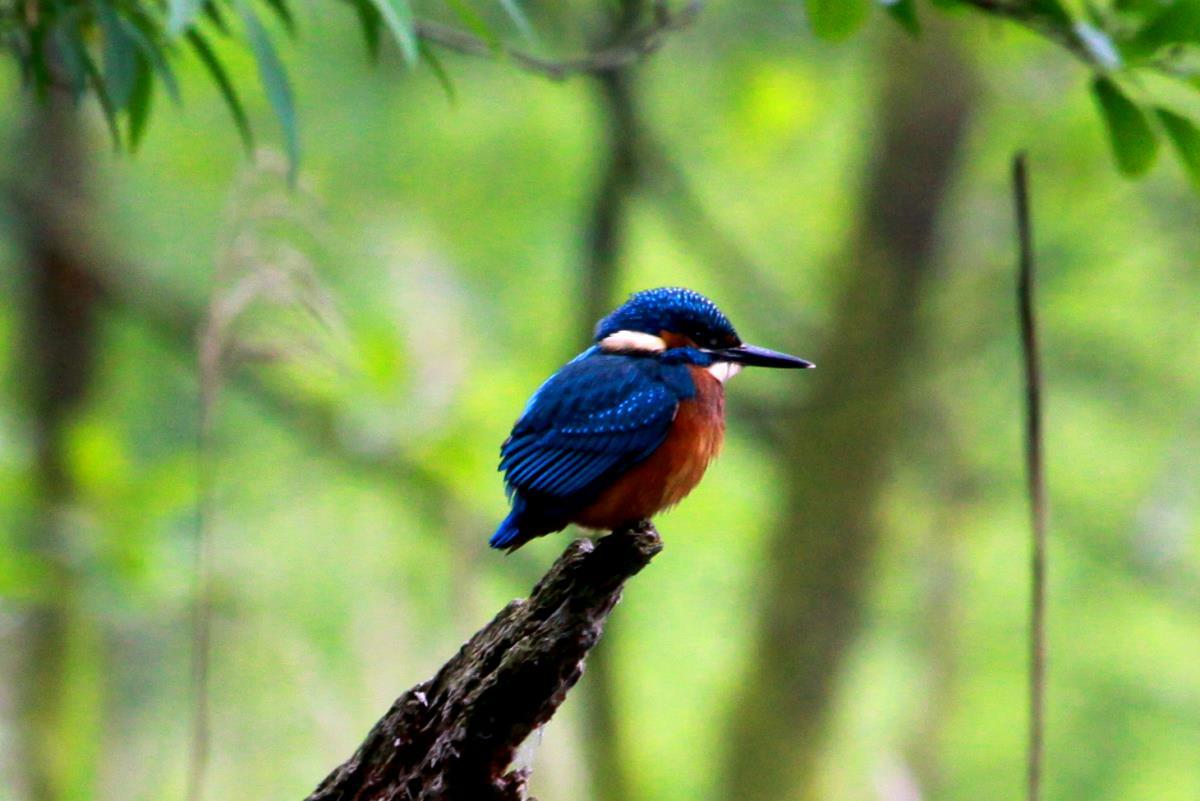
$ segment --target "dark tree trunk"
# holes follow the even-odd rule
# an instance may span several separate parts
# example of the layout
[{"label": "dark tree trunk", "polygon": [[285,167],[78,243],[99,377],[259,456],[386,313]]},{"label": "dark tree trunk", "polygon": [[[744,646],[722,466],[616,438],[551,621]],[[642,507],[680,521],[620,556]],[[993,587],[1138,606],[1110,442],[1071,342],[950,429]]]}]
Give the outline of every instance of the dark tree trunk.
[{"label": "dark tree trunk", "polygon": [[79,119],[70,99],[53,90],[44,103],[32,105],[27,127],[18,144],[21,172],[13,181],[11,199],[25,267],[25,313],[20,345],[26,369],[25,380],[34,456],[33,516],[24,545],[38,567],[40,582],[35,599],[24,611],[21,622],[22,655],[18,668],[17,697],[27,793],[31,801],[54,801],[86,790],[92,762],[73,750],[72,744],[93,738],[71,705],[80,688],[71,688],[73,665],[99,656],[71,654],[71,645],[88,626],[80,599],[80,569],[75,558],[69,511],[76,491],[65,461],[65,435],[70,418],[85,399],[95,359],[97,285],[87,229],[88,205]]},{"label": "dark tree trunk", "polygon": [[[643,123],[636,99],[635,65],[596,74],[594,80],[603,122],[605,155],[588,222],[586,251],[583,255],[582,294],[579,328],[582,343],[590,341],[594,324],[613,308],[628,225],[629,207],[641,181],[640,144]],[[582,687],[582,715],[586,732],[584,744],[592,790],[597,801],[624,801],[631,797],[627,773],[619,749],[620,736],[611,645],[600,643],[590,657],[590,671]],[[635,25],[644,4],[641,0],[622,0],[610,39],[619,40]]]}]

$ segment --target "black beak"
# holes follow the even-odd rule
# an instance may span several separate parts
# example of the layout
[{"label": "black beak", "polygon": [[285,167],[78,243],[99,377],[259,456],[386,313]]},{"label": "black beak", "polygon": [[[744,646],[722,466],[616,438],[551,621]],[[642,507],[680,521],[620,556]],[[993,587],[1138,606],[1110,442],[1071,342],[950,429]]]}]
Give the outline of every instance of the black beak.
[{"label": "black beak", "polygon": [[758,366],[776,368],[803,369],[816,367],[813,363],[803,359],[783,353],[747,344],[743,344],[736,347],[715,350],[712,352],[725,360],[750,366]]}]

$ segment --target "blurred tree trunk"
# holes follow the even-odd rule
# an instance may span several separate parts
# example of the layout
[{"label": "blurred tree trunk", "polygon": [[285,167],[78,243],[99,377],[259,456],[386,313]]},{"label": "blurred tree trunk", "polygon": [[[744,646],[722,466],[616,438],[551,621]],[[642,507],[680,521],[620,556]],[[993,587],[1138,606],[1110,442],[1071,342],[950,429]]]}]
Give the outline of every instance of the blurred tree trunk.
[{"label": "blurred tree trunk", "polygon": [[932,271],[937,217],[952,177],[973,95],[972,75],[948,38],[932,27],[916,43],[895,33],[881,61],[882,87],[872,130],[877,145],[867,169],[863,208],[845,251],[839,285],[835,289],[833,326],[815,372],[809,401],[783,411],[774,448],[786,473],[783,519],[773,526],[762,587],[761,620],[751,664],[730,722],[724,798],[740,801],[773,801],[815,797],[816,762],[842,656],[856,633],[879,530],[876,513],[903,420],[907,371],[919,346],[916,315],[923,284]]},{"label": "blurred tree trunk", "polygon": [[56,801],[89,797],[95,766],[100,677],[98,638],[82,597],[80,554],[71,512],[75,491],[66,456],[66,434],[71,417],[86,396],[94,361],[97,291],[86,236],[87,205],[80,121],[70,97],[53,90],[44,103],[33,105],[20,143],[17,163],[23,166],[12,187],[18,234],[23,248],[26,278],[26,311],[21,343],[34,453],[33,518],[23,541],[40,577],[35,595],[22,618],[22,651],[16,690],[27,794],[32,801]]},{"label": "blurred tree trunk", "polygon": [[923,798],[943,798],[946,783],[941,751],[953,704],[953,694],[959,671],[956,646],[961,634],[960,590],[962,578],[960,563],[962,535],[974,510],[972,488],[964,482],[946,489],[945,495],[938,497],[939,508],[924,544],[924,590],[920,625],[915,633],[924,656],[924,699],[904,748],[903,758],[909,766]]},{"label": "blurred tree trunk", "polygon": [[[608,163],[597,190],[589,233],[589,248],[584,279],[584,303],[580,327],[585,342],[590,340],[595,322],[612,310],[619,271],[620,253],[625,234],[628,205],[637,184],[638,172],[634,141],[637,122],[630,75],[623,69],[597,76],[608,135]],[[583,686],[585,734],[584,741],[588,756],[590,778],[596,801],[623,801],[631,797],[623,762],[619,752],[619,731],[610,635],[608,641],[601,641],[591,654]]]},{"label": "blurred tree trunk", "polygon": [[[643,125],[636,102],[633,66],[599,73],[594,78],[604,128],[606,157],[593,200],[586,241],[579,326],[582,342],[590,342],[595,323],[610,311],[614,304],[630,203],[641,181],[638,141]],[[612,662],[613,622],[607,639],[599,642],[589,657],[587,672],[580,688],[585,735],[583,741],[588,760],[589,778],[596,801],[625,801],[633,796],[619,747],[620,735],[615,687],[616,681]],[[642,9],[642,0],[623,0],[610,38],[617,40],[635,23]]]},{"label": "blurred tree trunk", "polygon": [[639,182],[638,134],[642,126],[634,97],[634,80],[628,69],[600,73],[596,78],[606,140],[606,159],[593,202],[587,235],[587,252],[584,256],[584,271],[582,283],[583,300],[580,327],[584,342],[590,342],[595,322],[612,310],[619,271],[621,252],[625,238],[628,207]]}]

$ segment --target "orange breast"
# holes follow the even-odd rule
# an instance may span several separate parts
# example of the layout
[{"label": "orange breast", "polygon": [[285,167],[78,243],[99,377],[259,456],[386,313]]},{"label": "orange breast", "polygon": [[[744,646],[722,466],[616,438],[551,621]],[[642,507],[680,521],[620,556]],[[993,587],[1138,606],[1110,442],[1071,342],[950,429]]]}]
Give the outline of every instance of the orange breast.
[{"label": "orange breast", "polygon": [[596,501],[573,517],[571,521],[588,528],[612,529],[650,517],[682,500],[700,481],[708,465],[721,449],[724,433],[724,390],[720,382],[702,368],[692,367],[691,371],[698,391],[693,398],[681,402],[667,438],[647,459],[635,466],[599,495]]}]

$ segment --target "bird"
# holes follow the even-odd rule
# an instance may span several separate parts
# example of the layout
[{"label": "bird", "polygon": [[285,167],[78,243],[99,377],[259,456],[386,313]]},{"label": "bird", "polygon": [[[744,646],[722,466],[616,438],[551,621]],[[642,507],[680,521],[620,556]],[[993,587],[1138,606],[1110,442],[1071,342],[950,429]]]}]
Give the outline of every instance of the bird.
[{"label": "bird", "polygon": [[531,540],[575,524],[587,529],[614,530],[635,525],[678,503],[694,489],[722,447],[724,436],[724,384],[744,367],[811,368],[813,363],[787,354],[744,343],[725,314],[703,294],[681,287],[662,287],[638,292],[595,326],[593,344],[553,374],[533,393],[500,450],[500,466],[512,509],[489,540],[491,547],[512,552]]}]

